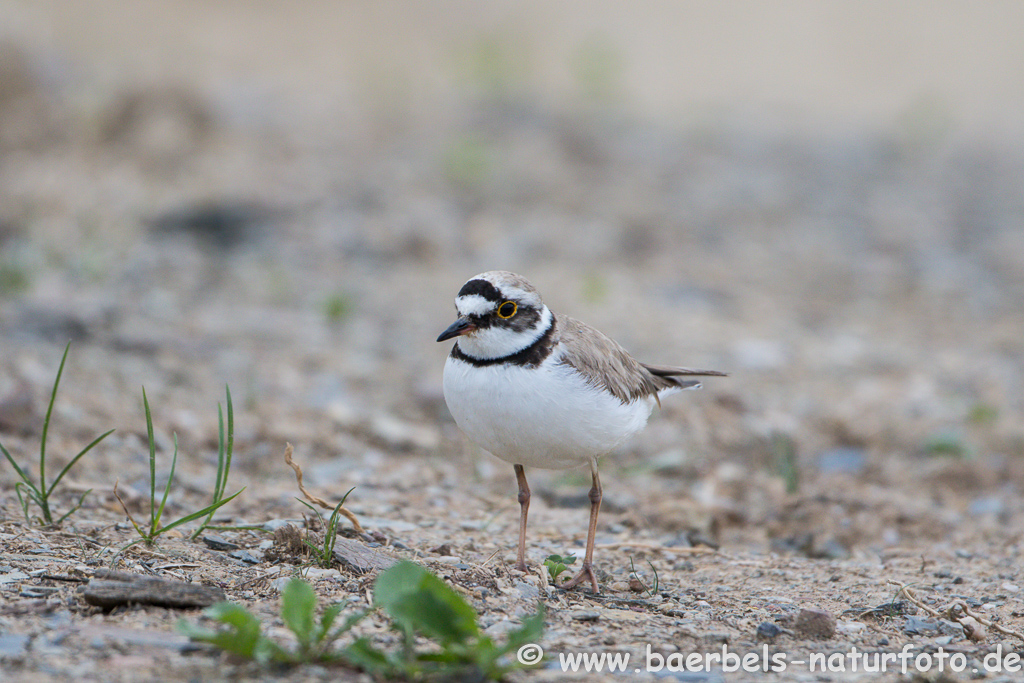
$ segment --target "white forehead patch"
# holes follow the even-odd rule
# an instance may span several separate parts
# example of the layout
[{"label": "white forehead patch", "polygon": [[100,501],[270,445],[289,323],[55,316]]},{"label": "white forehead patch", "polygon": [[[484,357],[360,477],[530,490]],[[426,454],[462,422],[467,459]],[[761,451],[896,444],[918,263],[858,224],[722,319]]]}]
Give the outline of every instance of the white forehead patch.
[{"label": "white forehead patch", "polygon": [[534,293],[509,284],[504,284],[499,287],[499,290],[506,299],[535,304],[539,302],[539,297]]},{"label": "white forehead patch", "polygon": [[476,315],[484,315],[494,310],[496,304],[477,294],[458,296],[455,303],[458,313],[463,316]]}]

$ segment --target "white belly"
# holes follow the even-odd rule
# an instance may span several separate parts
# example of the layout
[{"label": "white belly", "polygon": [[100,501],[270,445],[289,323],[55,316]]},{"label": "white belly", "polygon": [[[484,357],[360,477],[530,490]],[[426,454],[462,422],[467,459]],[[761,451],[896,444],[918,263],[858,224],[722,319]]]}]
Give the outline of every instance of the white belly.
[{"label": "white belly", "polygon": [[549,358],[538,368],[528,368],[512,365],[475,366],[449,357],[444,368],[443,390],[446,402],[457,424],[476,444],[502,459],[514,464],[551,469],[574,467],[609,452],[631,435],[644,427],[655,403],[653,398],[642,399],[625,405],[609,393],[590,385],[570,366],[560,365]]}]

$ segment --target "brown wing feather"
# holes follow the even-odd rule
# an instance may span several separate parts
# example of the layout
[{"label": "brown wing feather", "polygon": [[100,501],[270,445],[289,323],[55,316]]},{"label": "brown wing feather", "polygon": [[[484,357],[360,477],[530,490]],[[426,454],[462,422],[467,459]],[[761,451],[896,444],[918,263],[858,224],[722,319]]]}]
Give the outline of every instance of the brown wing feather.
[{"label": "brown wing feather", "polygon": [[687,376],[718,376],[723,377],[728,376],[728,373],[717,371],[687,368],[672,366],[663,366],[641,363],[641,365],[654,375],[664,377]]},{"label": "brown wing feather", "polygon": [[653,366],[640,363],[633,358],[617,343],[596,329],[569,317],[559,317],[558,322],[561,343],[565,346],[566,352],[560,362],[571,366],[587,379],[587,383],[606,389],[625,404],[644,397],[652,396],[656,398],[659,391],[671,388],[691,388],[700,382],[680,380],[675,376],[721,376],[725,373],[665,366]]}]

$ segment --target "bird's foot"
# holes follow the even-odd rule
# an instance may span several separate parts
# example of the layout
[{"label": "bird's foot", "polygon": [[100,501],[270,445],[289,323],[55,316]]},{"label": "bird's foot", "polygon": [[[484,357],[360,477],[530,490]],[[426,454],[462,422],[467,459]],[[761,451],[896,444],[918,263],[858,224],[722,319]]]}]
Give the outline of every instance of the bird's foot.
[{"label": "bird's foot", "polygon": [[557,586],[559,589],[568,591],[574,588],[588,578],[594,594],[600,594],[600,589],[597,580],[591,565],[589,562],[584,562],[579,572],[573,577],[561,585]]}]

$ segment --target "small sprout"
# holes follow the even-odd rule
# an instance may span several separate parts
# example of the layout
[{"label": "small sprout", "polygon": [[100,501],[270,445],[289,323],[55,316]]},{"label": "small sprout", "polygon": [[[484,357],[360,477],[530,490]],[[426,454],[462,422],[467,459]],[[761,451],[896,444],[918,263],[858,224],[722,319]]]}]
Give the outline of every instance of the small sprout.
[{"label": "small sprout", "polygon": [[573,564],[577,560],[576,556],[572,555],[561,556],[556,554],[552,554],[545,559],[543,564],[546,566],[553,582],[557,585],[557,577],[568,569],[568,566]]},{"label": "small sprout", "polygon": [[584,300],[592,304],[600,304],[608,300],[609,286],[607,278],[601,273],[594,271],[590,271],[584,275],[581,289]]},{"label": "small sprout", "polygon": [[983,402],[979,402],[974,404],[970,409],[968,415],[968,421],[973,424],[981,426],[993,424],[998,419],[999,411],[996,407]]},{"label": "small sprout", "polygon": [[340,514],[345,502],[355,487],[349,489],[334,509],[329,519],[325,522],[319,510],[306,501],[296,498],[301,503],[311,509],[316,515],[324,532],[323,543],[319,546],[313,543],[307,538],[302,540],[312,551],[316,564],[322,568],[330,568],[334,562],[333,552],[337,536],[337,529],[340,519]]},{"label": "small sprout", "polygon": [[492,150],[483,140],[472,137],[463,137],[452,142],[445,152],[443,160],[443,166],[445,174],[449,183],[461,189],[471,190],[481,187],[491,174],[495,163]]},{"label": "small sprout", "polygon": [[956,459],[964,459],[968,454],[968,450],[961,437],[953,433],[941,433],[933,436],[924,444],[924,451],[927,455],[939,457],[948,457]]},{"label": "small sprout", "polygon": [[659,584],[659,579],[657,571],[653,564],[648,560],[649,567],[650,566],[654,576],[653,584],[649,587],[643,580],[635,568],[634,562],[632,556],[630,558],[630,565],[631,569],[629,582],[631,590],[638,592],[645,592],[648,596],[652,598],[658,594]]},{"label": "small sprout", "polygon": [[323,305],[323,312],[329,324],[339,324],[349,317],[353,310],[353,304],[351,298],[342,292],[336,292],[327,297]]},{"label": "small sprout", "polygon": [[[220,404],[218,404],[218,467],[212,499],[207,517],[193,533],[190,538],[194,540],[205,530],[211,527],[212,518],[215,511],[230,499],[225,499],[224,496],[231,467],[233,453],[234,419],[232,399],[229,387],[225,386],[226,396],[227,427],[225,432],[224,414]],[[240,491],[233,495],[239,495]]]},{"label": "small sprout", "polygon": [[15,295],[27,290],[30,284],[29,270],[21,264],[10,262],[0,262],[0,296]]},{"label": "small sprout", "polygon": [[791,495],[797,493],[799,489],[799,462],[797,456],[796,444],[792,437],[776,430],[771,435],[771,449],[776,471],[785,483],[786,493]]},{"label": "small sprout", "polygon": [[227,392],[228,426],[226,441],[223,420],[220,421],[220,453],[217,478],[213,496],[213,503],[199,510],[184,516],[166,525],[160,524],[174,477],[178,450],[177,438],[174,434],[174,450],[168,478],[159,502],[157,504],[156,481],[156,444],[150,407],[146,393],[143,388],[143,402],[146,419],[149,448],[150,482],[150,510],[148,526],[139,525],[119,495],[115,481],[114,494],[120,503],[129,520],[141,538],[128,546],[141,542],[152,545],[158,536],[177,527],[205,516],[207,518],[193,535],[193,538],[207,528],[214,512],[241,494],[244,488],[227,498],[223,498],[223,490],[226,486],[233,445],[233,414],[230,391]]},{"label": "small sprout", "polygon": [[55,520],[50,504],[50,498],[56,487],[73,466],[89,451],[115,430],[111,429],[97,437],[75,455],[63,468],[48,486],[46,478],[47,450],[46,448],[50,422],[60,381],[70,347],[68,342],[57,372],[43,426],[40,442],[40,451],[38,463],[39,481],[38,487],[30,476],[14,459],[7,449],[0,443],[0,450],[14,469],[21,481],[15,484],[14,488],[26,521],[30,521],[29,506],[34,502],[41,510],[43,523],[48,526],[60,524],[81,507],[85,497],[92,491],[88,489],[67,512]]}]

